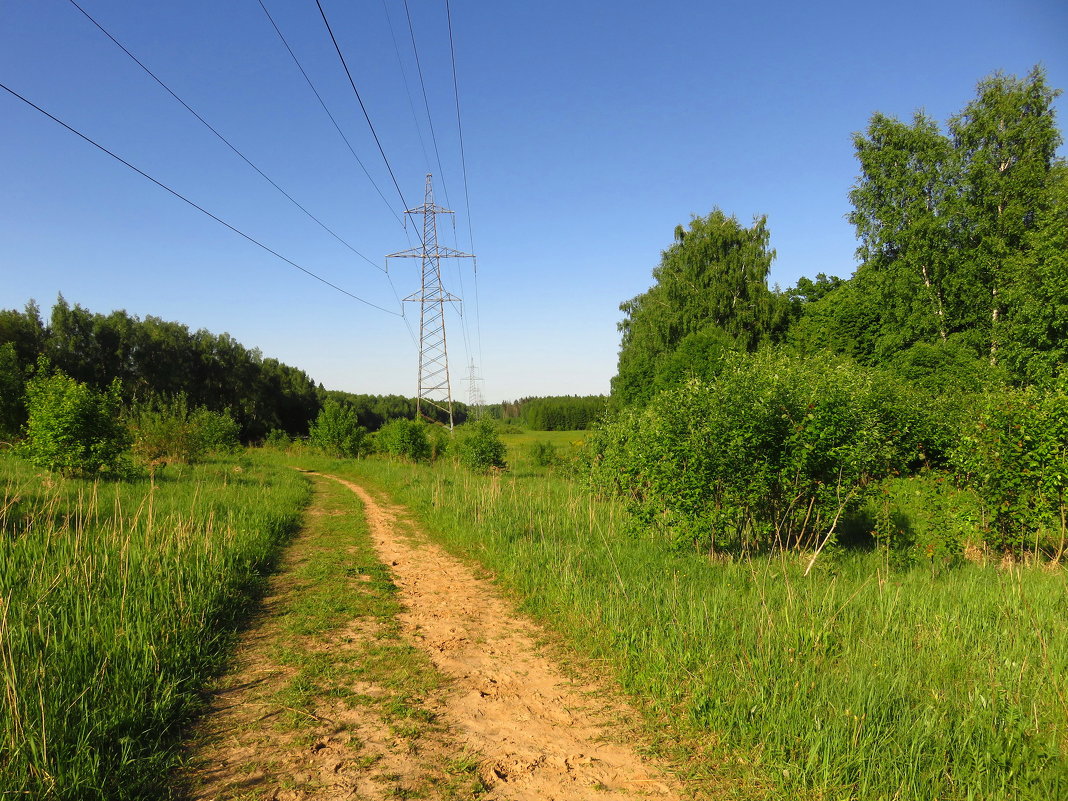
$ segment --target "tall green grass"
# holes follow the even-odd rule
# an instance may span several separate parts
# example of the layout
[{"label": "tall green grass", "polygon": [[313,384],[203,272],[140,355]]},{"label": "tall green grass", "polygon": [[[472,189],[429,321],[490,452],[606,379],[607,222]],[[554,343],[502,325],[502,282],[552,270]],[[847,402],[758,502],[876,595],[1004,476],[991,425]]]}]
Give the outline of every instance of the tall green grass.
[{"label": "tall green grass", "polygon": [[350,474],[383,487],[414,510],[447,546],[480,561],[521,596],[525,608],[566,633],[587,655],[609,661],[625,688],[682,732],[707,732],[730,753],[755,763],[768,797],[847,799],[1068,799],[1068,578],[1063,570],[966,565],[932,574],[929,569],[896,571],[877,553],[842,554],[825,561],[807,578],[798,557],[713,562],[700,555],[669,550],[663,543],[628,531],[619,507],[595,499],[576,484],[549,476],[478,477],[444,464],[426,468],[368,459],[345,468]]},{"label": "tall green grass", "polygon": [[0,796],[52,799],[154,799],[168,797],[168,771],[177,761],[180,729],[201,706],[200,688],[225,657],[236,625],[249,610],[279,549],[296,527],[309,492],[307,482],[296,473],[233,459],[165,471],[151,483],[94,483],[42,475],[21,461],[0,457],[0,780]]}]

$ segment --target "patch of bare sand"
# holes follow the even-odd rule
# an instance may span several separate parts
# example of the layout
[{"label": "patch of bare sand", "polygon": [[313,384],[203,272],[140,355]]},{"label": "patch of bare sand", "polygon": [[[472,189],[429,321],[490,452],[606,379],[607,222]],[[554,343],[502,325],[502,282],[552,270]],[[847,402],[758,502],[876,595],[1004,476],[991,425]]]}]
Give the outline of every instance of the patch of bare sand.
[{"label": "patch of bare sand", "polygon": [[484,781],[491,788],[483,798],[505,801],[578,801],[583,798],[616,801],[639,798],[676,799],[686,796],[680,786],[639,755],[631,745],[619,741],[621,707],[604,693],[577,686],[559,670],[536,643],[542,638],[537,626],[517,615],[490,583],[477,577],[467,566],[432,543],[414,543],[399,533],[398,509],[380,503],[361,486],[331,476],[349,488],[364,502],[375,547],[394,575],[406,612],[402,619],[415,640],[428,652],[435,666],[453,680],[442,706],[441,717],[467,748],[483,757],[481,768]]}]

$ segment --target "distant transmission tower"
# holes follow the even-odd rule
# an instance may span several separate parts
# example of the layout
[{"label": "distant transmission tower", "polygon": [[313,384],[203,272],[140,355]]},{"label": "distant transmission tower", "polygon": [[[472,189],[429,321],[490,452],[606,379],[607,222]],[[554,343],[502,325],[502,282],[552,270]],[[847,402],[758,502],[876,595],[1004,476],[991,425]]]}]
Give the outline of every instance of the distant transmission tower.
[{"label": "distant transmission tower", "polygon": [[475,420],[481,419],[484,412],[484,401],[480,385],[483,379],[477,376],[477,369],[473,358],[469,365],[469,371],[468,376],[465,380],[468,384],[468,405],[473,411],[473,416]]},{"label": "distant transmission tower", "polygon": [[432,176],[428,173],[426,177],[425,200],[423,206],[405,210],[410,215],[423,214],[423,229],[421,246],[389,255],[386,258],[422,258],[422,284],[420,292],[407,296],[403,301],[420,303],[419,375],[417,401],[417,415],[424,415],[422,407],[425,403],[448,414],[450,430],[453,426],[453,404],[449,374],[444,313],[444,303],[460,300],[444,290],[441,279],[440,258],[473,258],[473,255],[439,245],[437,240],[436,215],[453,211],[435,205],[433,201]]}]

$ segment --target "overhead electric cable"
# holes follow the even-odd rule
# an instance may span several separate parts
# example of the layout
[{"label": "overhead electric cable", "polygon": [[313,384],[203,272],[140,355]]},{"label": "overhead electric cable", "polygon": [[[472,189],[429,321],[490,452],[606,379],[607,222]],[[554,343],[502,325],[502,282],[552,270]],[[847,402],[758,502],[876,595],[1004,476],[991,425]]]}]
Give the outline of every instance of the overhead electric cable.
[{"label": "overhead electric cable", "polygon": [[383,9],[391,35],[398,65],[406,91],[409,107],[424,158],[427,172],[432,172],[431,166],[422,131],[416,111],[407,72],[404,65],[388,5],[387,0],[382,0]]},{"label": "overhead electric cable", "polygon": [[359,302],[388,314],[400,317],[400,313],[392,311],[351,293],[286,257],[212,213],[124,159],[86,135],[82,133],[1,82],[0,88],[31,107],[88,143],[121,163],[148,180],[245,239],[318,281]]},{"label": "overhead electric cable", "polygon": [[347,76],[368,124],[400,198],[404,209],[408,207],[389,161],[360,94],[325,13],[320,0],[315,0],[327,30]]},{"label": "overhead electric cable", "polygon": [[395,219],[403,226],[404,222],[396,210],[392,207],[358,155],[352,145],[328,107],[277,24],[262,0],[257,0],[275,31],[322,107],[350,152]]},{"label": "overhead electric cable", "polygon": [[224,136],[218,131],[135,56],[106,29],[74,0],[67,0],[167,92],[247,164],[306,215],[342,244],[366,262],[380,270],[384,269],[359,251],[309,211],[265,173]]},{"label": "overhead electric cable", "polygon": [[412,341],[418,348],[418,342],[414,333],[412,326],[404,312],[404,305],[388,271],[387,270],[386,275],[392,292],[401,310],[401,317]]},{"label": "overhead electric cable", "polygon": [[[469,248],[471,252],[475,252],[467,170],[461,119],[455,48],[449,0],[445,0],[449,38],[457,125],[464,185],[465,202],[469,232]],[[480,327],[480,313],[477,274],[477,259],[473,258],[472,262],[475,297],[476,337],[479,354],[479,360],[482,364],[482,345]]]},{"label": "overhead electric cable", "polygon": [[439,178],[446,204],[450,205],[438,145],[428,101],[425,83],[423,75],[419,53],[414,34],[414,29],[407,0],[403,0],[414,55],[428,121],[429,128],[437,162]]}]

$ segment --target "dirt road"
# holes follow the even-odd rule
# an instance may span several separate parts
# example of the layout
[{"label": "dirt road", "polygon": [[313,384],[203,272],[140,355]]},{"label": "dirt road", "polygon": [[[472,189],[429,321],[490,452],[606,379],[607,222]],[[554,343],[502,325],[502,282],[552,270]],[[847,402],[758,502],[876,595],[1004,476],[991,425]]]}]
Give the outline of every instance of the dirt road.
[{"label": "dirt road", "polygon": [[[476,576],[470,568],[415,532],[403,510],[382,501],[357,484],[333,476],[323,476],[351,490],[362,502],[375,552],[391,573],[403,611],[399,614],[401,635],[426,655],[446,680],[428,702],[441,725],[437,737],[422,740],[417,749],[385,736],[374,738],[379,757],[410,772],[434,769],[428,762],[462,756],[478,772],[477,797],[497,801],[561,801],[683,798],[682,789],[623,740],[629,728],[621,721],[633,717],[601,687],[578,685],[561,671],[538,641],[545,638],[536,625],[518,615],[489,582]],[[312,753],[330,749],[314,791],[277,790],[253,797],[272,799],[351,798],[389,797],[381,784],[362,782],[346,760],[367,762],[367,755],[346,754],[344,739],[322,731]],[[256,747],[275,749],[260,735],[259,746],[245,744],[229,756],[202,752],[201,763],[213,765],[197,799],[245,798],[225,780]],[[430,782],[419,797],[464,797]],[[374,627],[352,626],[346,636],[375,637]],[[266,670],[261,662],[270,655],[258,655],[253,661],[260,676]],[[240,690],[252,677],[237,675],[233,685]],[[240,698],[230,697],[225,705],[232,710],[243,706]],[[313,763],[299,769],[315,774]],[[320,717],[341,714],[336,707]],[[266,792],[269,781],[258,785]]]}]

